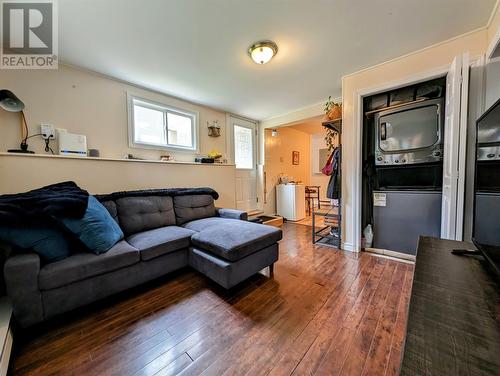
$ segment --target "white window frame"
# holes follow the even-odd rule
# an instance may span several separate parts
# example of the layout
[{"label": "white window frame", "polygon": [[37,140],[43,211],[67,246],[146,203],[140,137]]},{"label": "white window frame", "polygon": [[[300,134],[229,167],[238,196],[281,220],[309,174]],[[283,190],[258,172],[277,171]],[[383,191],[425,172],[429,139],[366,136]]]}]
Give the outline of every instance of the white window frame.
[{"label": "white window frame", "polygon": [[[199,113],[196,111],[192,111],[178,108],[173,106],[137,96],[127,93],[128,115],[128,131],[129,147],[143,149],[162,150],[180,152],[199,153]],[[162,145],[135,141],[134,106],[135,102],[140,102],[140,105],[143,107],[168,113],[191,117],[192,119],[192,137],[193,147],[186,147],[175,145]]]}]

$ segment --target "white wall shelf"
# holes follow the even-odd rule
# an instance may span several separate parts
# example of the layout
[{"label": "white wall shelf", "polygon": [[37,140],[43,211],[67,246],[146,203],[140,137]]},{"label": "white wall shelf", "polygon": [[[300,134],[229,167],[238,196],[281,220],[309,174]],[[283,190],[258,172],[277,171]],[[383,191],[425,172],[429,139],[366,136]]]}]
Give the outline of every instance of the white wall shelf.
[{"label": "white wall shelf", "polygon": [[30,154],[18,153],[0,152],[0,157],[4,156],[15,157],[38,158],[53,158],[73,160],[87,160],[106,161],[123,162],[146,163],[167,164],[165,165],[174,164],[192,165],[209,166],[216,166],[220,167],[229,166],[236,166],[233,164],[209,163],[205,163],[182,161],[163,161],[157,160],[137,159],[115,158],[89,157],[70,156],[42,154]]}]

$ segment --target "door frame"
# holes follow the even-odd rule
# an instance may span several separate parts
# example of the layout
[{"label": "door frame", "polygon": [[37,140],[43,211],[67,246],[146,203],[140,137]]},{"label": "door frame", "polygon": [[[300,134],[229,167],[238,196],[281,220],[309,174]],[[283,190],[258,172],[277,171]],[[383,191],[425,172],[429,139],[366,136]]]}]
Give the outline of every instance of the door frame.
[{"label": "door frame", "polygon": [[[357,173],[351,174],[351,180],[343,183],[343,187],[353,187],[353,193],[352,208],[343,207],[344,213],[342,214],[344,218],[352,217],[350,233],[353,234],[353,244],[343,243],[342,248],[350,251],[359,252],[361,247],[362,229],[361,230],[362,212],[362,144],[363,140],[362,133],[364,112],[363,114],[363,98],[390,90],[395,89],[446,76],[449,69],[449,65],[445,65],[440,67],[413,75],[408,76],[379,85],[355,91],[353,108],[355,109],[355,138],[354,147],[351,152],[354,156],[355,166]],[[346,233],[344,228],[343,233]]]},{"label": "door frame", "polygon": [[[458,153],[459,157],[458,164],[458,174],[457,179],[458,183],[457,188],[457,199],[456,204],[457,210],[461,207],[462,209],[460,215],[456,217],[455,230],[455,238],[463,239],[465,215],[465,203],[466,199],[465,192],[466,188],[467,160],[467,151],[468,147],[467,142],[468,138],[469,114],[469,107],[470,77],[471,61],[469,53],[467,52],[462,54],[461,82],[460,93],[461,100],[460,104],[459,125],[459,138]],[[464,81],[467,81],[467,90],[463,89]],[[464,106],[463,102],[466,102],[466,112],[462,113]],[[464,66],[466,66],[466,73],[464,73]],[[465,136],[465,142],[461,139]]]},{"label": "door frame", "polygon": [[233,135],[234,133],[232,128],[231,119],[232,118],[238,119],[255,124],[255,128],[257,132],[254,136],[254,154],[254,161],[257,167],[259,163],[259,135],[260,131],[259,122],[255,120],[241,116],[229,113],[226,113],[226,158],[229,164],[235,164],[234,157],[234,139]]},{"label": "door frame", "polygon": [[[256,171],[256,184],[257,206],[257,210],[262,210],[263,206],[263,202],[262,198],[264,197],[262,180],[263,182],[263,173],[262,162],[263,158],[261,155],[261,145],[262,131],[260,122],[253,119],[231,113],[226,113],[226,125],[225,129],[226,145],[225,151],[228,164],[235,164],[234,157],[234,135],[233,126],[231,120],[233,118],[252,123],[255,125],[254,142],[254,168]],[[235,171],[237,170],[235,165]],[[235,186],[236,191],[236,183]]]},{"label": "door frame", "polygon": [[485,67],[487,58],[483,55],[474,58],[470,58],[469,63],[470,68],[469,87],[468,114],[467,147],[466,156],[467,154],[465,177],[464,211],[463,234],[464,241],[472,241],[474,206],[474,190],[475,168],[475,158],[469,157],[475,155],[476,151],[476,121],[484,111],[486,92],[485,93],[486,77],[486,71]]},{"label": "door frame", "polygon": [[[440,237],[444,239],[459,240],[463,238],[465,187],[466,163],[468,116],[469,74],[470,67],[469,60],[469,52],[455,56],[446,76],[446,82],[448,94],[446,100],[446,114],[445,127],[451,128],[451,132],[445,133],[444,140],[444,153],[442,199],[442,214],[449,214],[441,217],[441,232]],[[453,156],[459,157],[454,160]],[[467,83],[464,89],[464,82]],[[454,98],[453,102],[448,101]]]}]

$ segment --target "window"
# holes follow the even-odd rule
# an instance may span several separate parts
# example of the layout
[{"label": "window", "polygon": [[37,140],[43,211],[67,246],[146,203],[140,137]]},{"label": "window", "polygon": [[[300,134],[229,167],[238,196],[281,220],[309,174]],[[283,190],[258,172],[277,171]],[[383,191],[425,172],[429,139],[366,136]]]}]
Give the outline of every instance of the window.
[{"label": "window", "polygon": [[129,97],[129,110],[130,114],[129,135],[129,142],[131,147],[158,149],[170,149],[192,151],[197,151],[197,113],[174,108],[135,97]]},{"label": "window", "polygon": [[241,169],[254,169],[254,157],[253,136],[253,132],[251,128],[234,125],[234,144],[235,160],[236,168]]}]

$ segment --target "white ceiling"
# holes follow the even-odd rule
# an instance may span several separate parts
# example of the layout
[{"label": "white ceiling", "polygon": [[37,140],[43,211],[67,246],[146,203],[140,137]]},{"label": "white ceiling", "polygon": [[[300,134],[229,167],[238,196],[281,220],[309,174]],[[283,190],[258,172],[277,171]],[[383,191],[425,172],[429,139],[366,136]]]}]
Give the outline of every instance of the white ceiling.
[{"label": "white ceiling", "polygon": [[[496,0],[134,0],[61,0],[59,4],[60,57],[62,61],[89,69],[185,99],[260,120],[292,111],[322,101],[330,95],[340,97],[342,76],[486,25]],[[247,55],[247,47],[260,39],[271,39],[279,45],[279,53],[268,65],[255,65]]]}]

